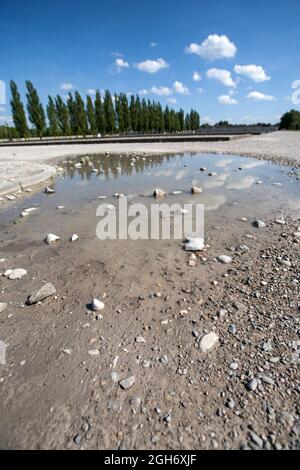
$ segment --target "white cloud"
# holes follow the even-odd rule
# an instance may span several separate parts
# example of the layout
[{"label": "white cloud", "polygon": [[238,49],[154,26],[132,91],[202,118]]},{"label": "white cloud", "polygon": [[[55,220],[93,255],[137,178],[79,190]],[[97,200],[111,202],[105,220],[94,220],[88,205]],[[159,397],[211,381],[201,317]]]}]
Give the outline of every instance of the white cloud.
[{"label": "white cloud", "polygon": [[119,72],[120,72],[122,68],[129,68],[129,63],[122,58],[117,58],[115,62],[115,64]]},{"label": "white cloud", "polygon": [[156,42],[151,42],[150,45],[150,47],[155,47],[159,44]]},{"label": "white cloud", "polygon": [[160,70],[167,68],[169,68],[169,65],[164,59],[160,58],[156,60],[147,60],[133,65],[140,71],[142,71],[153,74],[158,72]]},{"label": "white cloud", "polygon": [[111,55],[117,57],[121,57],[124,55],[122,53],[116,52],[111,52]]},{"label": "white cloud", "polygon": [[243,66],[239,65],[234,66],[234,70],[237,74],[245,76],[245,77],[250,79],[257,83],[267,81],[271,79],[271,77],[267,76],[266,72],[264,71],[263,67],[255,65],[247,65]]},{"label": "white cloud", "polygon": [[277,99],[274,96],[268,95],[267,95],[257,91],[252,91],[254,92],[250,92],[247,96],[247,98],[252,99],[256,101],[273,101]]},{"label": "white cloud", "polygon": [[202,123],[206,123],[211,125],[214,124],[214,120],[212,119],[208,116],[205,116],[201,119]]},{"label": "white cloud", "polygon": [[142,96],[144,96],[148,94],[148,90],[147,89],[143,89],[139,91],[138,94]]},{"label": "white cloud", "polygon": [[60,86],[61,89],[65,91],[68,91],[73,89],[74,87],[72,83],[71,83],[65,82],[67,83],[62,83]]},{"label": "white cloud", "polygon": [[219,96],[218,100],[220,104],[229,105],[237,105],[239,102],[235,99],[233,98],[229,95],[223,95]]},{"label": "white cloud", "polygon": [[231,72],[227,70],[212,68],[207,71],[206,76],[210,79],[214,79],[220,82],[224,85],[230,87],[236,87],[236,83],[232,80]]},{"label": "white cloud", "polygon": [[199,72],[195,71],[193,74],[193,80],[197,82],[201,80],[202,78],[201,74]]},{"label": "white cloud", "polygon": [[173,84],[173,89],[175,93],[182,94],[189,94],[189,89],[180,82],[179,81],[175,81]]},{"label": "white cloud", "polygon": [[171,104],[176,104],[177,103],[177,99],[175,98],[168,98],[166,101]]},{"label": "white cloud", "polygon": [[205,90],[202,88],[200,87],[195,90],[199,93],[204,93]]},{"label": "white cloud", "polygon": [[160,96],[168,96],[172,94],[174,89],[162,86],[159,87],[153,86],[150,91],[155,94],[159,95]]},{"label": "white cloud", "polygon": [[89,95],[95,95],[96,94],[96,90],[94,89],[88,89],[87,92]]},{"label": "white cloud", "polygon": [[211,60],[215,60],[223,58],[231,58],[235,56],[237,49],[234,43],[230,41],[226,35],[220,35],[214,34],[209,36],[201,43],[203,44],[191,43],[187,48],[186,46],[185,52],[199,55],[204,59]]}]

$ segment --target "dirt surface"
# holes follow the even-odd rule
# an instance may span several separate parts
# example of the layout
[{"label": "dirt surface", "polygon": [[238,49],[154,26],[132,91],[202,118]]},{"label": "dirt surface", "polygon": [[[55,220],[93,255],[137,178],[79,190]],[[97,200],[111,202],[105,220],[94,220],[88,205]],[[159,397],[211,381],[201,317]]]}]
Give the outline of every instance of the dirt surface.
[{"label": "dirt surface", "polygon": [[[261,449],[300,448],[299,368],[300,358],[299,262],[300,220],[296,194],[300,179],[287,168],[282,187],[274,187],[267,172],[263,184],[246,188],[243,196],[236,192],[236,204],[231,198],[215,212],[207,213],[205,228],[205,251],[197,255],[194,266],[190,265],[190,254],[184,251],[179,240],[113,240],[99,241],[95,236],[95,207],[91,201],[79,205],[76,198],[88,191],[79,185],[74,193],[71,179],[65,182],[64,193],[59,191],[39,205],[37,211],[22,219],[19,212],[26,207],[21,203],[4,215],[0,240],[0,272],[17,268],[27,269],[24,278],[12,280],[0,275],[0,302],[8,304],[0,314],[0,340],[6,343],[6,363],[0,366],[0,448],[8,449]],[[38,304],[26,305],[27,298],[47,282],[53,283],[57,292]],[[211,352],[202,352],[203,336],[214,331],[219,338]],[[51,231],[63,238],[54,245],[48,245],[42,240]],[[94,297],[104,302],[104,310],[91,312],[90,303]],[[286,192],[292,194],[296,206],[292,212],[285,209]],[[71,195],[66,208],[57,210],[58,200],[63,204],[68,187]],[[231,256],[231,264],[221,264],[216,258],[221,255]],[[267,225],[263,228],[253,227],[253,221],[258,217]],[[79,233],[79,240],[69,243],[71,233]],[[122,380],[128,378],[132,386],[124,390]],[[283,225],[275,222],[279,217],[285,219]],[[241,218],[240,202],[245,217]]]}]

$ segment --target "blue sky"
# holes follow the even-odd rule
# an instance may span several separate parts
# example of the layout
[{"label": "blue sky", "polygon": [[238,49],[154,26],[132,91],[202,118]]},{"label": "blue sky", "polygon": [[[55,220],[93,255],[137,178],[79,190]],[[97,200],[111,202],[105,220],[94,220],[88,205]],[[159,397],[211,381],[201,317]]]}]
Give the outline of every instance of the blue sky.
[{"label": "blue sky", "polygon": [[[193,107],[200,113],[202,120],[215,121],[226,119],[236,122],[278,121],[280,115],[291,107],[298,108],[290,100],[293,81],[300,80],[299,35],[300,1],[288,0],[282,2],[266,1],[176,0],[138,0],[123,1],[75,0],[28,1],[11,0],[1,5],[0,79],[6,83],[13,78],[18,84],[24,97],[24,81],[29,78],[38,89],[43,103],[47,101],[47,95],[66,94],[77,89],[83,94],[92,93],[96,88],[103,89],[108,88],[113,92],[137,93],[141,91],[147,98],[158,99],[164,104],[187,110]],[[5,105],[0,103],[0,124],[10,117],[9,92]]]}]

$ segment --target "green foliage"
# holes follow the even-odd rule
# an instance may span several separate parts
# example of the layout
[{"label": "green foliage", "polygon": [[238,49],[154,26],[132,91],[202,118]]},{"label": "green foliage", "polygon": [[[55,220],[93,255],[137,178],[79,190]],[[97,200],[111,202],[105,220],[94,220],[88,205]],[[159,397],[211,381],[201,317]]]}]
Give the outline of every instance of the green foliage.
[{"label": "green foliage", "polygon": [[65,136],[71,135],[70,118],[68,108],[67,106],[59,95],[57,95],[55,99],[55,105],[57,113],[58,123],[61,133]]},{"label": "green foliage", "polygon": [[95,114],[97,129],[97,131],[101,134],[105,133],[106,129],[106,122],[105,117],[104,106],[101,97],[100,91],[98,90],[96,91],[95,104]]},{"label": "green foliage", "polygon": [[54,100],[51,96],[48,96],[47,115],[49,124],[48,133],[51,136],[55,136],[59,135],[59,123],[58,116]]},{"label": "green foliage", "polygon": [[105,90],[104,103],[104,110],[106,126],[106,132],[110,133],[114,133],[115,129],[115,112],[112,98],[110,93],[109,90]]},{"label": "green foliage", "polygon": [[[22,137],[30,135],[46,136],[54,136],[61,135],[65,136],[74,135],[100,134],[125,133],[131,132],[136,133],[150,133],[194,131],[200,128],[200,117],[197,111],[192,109],[186,116],[183,109],[176,111],[166,106],[164,110],[160,103],[131,95],[129,102],[126,93],[115,94],[113,98],[109,90],[105,90],[103,100],[98,89],[94,100],[88,95],[85,102],[77,90],[73,96],[70,92],[65,102],[59,94],[54,98],[48,96],[47,110],[48,126],[46,130],[45,114],[37,92],[30,81],[26,81],[27,93],[27,108],[30,121],[33,125],[33,129],[28,129],[23,105],[16,85],[12,80],[11,84],[12,98],[11,103],[16,132],[18,136]],[[7,130],[1,133],[7,135]]]},{"label": "green foliage", "polygon": [[46,126],[45,113],[42,105],[39,98],[37,91],[34,87],[31,81],[26,81],[27,92],[26,96],[27,98],[27,108],[30,122],[34,125],[37,135],[41,138],[43,135]]},{"label": "green foliage", "polygon": [[26,118],[24,107],[19,94],[17,86],[15,82],[11,80],[10,83],[11,94],[12,96],[10,103],[11,105],[12,115],[16,131],[19,137],[23,138],[28,137],[29,133]]},{"label": "green foliage", "polygon": [[89,129],[89,133],[93,135],[95,135],[97,132],[97,125],[95,111],[94,105],[92,100],[90,96],[87,96],[86,112],[88,123]]},{"label": "green foliage", "polygon": [[293,109],[292,110],[284,114],[281,118],[280,124],[279,127],[280,130],[284,129],[287,130],[300,130],[300,112]]}]

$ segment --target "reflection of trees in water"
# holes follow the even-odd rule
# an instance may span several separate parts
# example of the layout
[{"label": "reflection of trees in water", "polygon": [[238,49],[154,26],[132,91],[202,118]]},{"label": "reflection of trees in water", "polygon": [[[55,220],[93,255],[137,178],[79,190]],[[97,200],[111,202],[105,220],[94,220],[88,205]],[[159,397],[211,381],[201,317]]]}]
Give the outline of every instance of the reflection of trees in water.
[{"label": "reflection of trees in water", "polygon": [[[105,155],[96,155],[90,156],[89,162],[93,163],[93,167],[87,163],[83,163],[81,168],[75,168],[73,164],[80,162],[82,157],[78,157],[71,162],[73,163],[67,163],[63,166],[67,174],[70,179],[80,176],[81,180],[90,180],[93,174],[96,175],[104,175],[106,179],[117,178],[121,175],[131,175],[135,172],[141,174],[146,171],[163,164],[164,162],[168,162],[177,156],[181,158],[185,155],[183,154],[178,154],[174,155],[153,155],[144,157],[112,155],[107,156]],[[98,169],[98,174],[94,173],[93,169]]]}]

